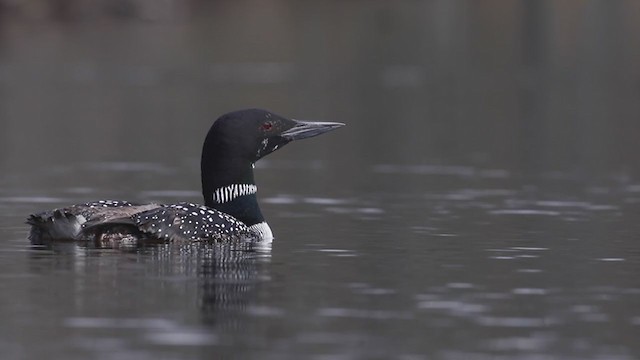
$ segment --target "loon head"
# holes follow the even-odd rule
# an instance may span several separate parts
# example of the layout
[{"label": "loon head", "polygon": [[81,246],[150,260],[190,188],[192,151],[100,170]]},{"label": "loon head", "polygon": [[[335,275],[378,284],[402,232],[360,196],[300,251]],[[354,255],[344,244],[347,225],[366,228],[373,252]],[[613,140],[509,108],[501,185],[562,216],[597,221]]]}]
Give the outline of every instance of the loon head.
[{"label": "loon head", "polygon": [[211,127],[204,142],[201,164],[203,194],[206,205],[217,209],[235,217],[250,226],[264,221],[255,196],[256,188],[252,169],[255,162],[292,141],[316,136],[345,125],[337,122],[312,122],[289,119],[261,109],[249,109],[228,113],[218,118]]},{"label": "loon head", "polygon": [[290,142],[296,140],[316,136],[344,125],[336,122],[310,122],[288,119],[265,110],[257,109],[249,109],[229,113],[222,116],[216,120],[209,131],[204,145],[203,156],[216,158],[224,154],[225,157],[231,157],[239,161],[253,163]]}]

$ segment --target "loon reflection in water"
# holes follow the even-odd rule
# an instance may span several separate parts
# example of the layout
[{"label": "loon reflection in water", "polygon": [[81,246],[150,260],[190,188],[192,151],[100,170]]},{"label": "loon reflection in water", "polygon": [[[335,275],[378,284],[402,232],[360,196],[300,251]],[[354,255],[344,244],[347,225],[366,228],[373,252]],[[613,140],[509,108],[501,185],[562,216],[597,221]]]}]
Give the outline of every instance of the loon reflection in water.
[{"label": "loon reflection in water", "polygon": [[136,204],[125,201],[104,200],[55,209],[31,215],[26,222],[31,225],[30,240],[34,243],[61,240],[76,240],[93,242],[97,245],[104,244],[137,244],[141,242],[192,241],[211,241],[216,242],[239,241],[272,241],[273,235],[260,210],[256,196],[257,188],[254,181],[253,166],[256,161],[292,141],[315,136],[345,125],[337,122],[307,122],[288,119],[264,110],[251,109],[227,113],[213,123],[205,139],[201,159],[201,174],[204,205],[189,203],[165,204]]}]

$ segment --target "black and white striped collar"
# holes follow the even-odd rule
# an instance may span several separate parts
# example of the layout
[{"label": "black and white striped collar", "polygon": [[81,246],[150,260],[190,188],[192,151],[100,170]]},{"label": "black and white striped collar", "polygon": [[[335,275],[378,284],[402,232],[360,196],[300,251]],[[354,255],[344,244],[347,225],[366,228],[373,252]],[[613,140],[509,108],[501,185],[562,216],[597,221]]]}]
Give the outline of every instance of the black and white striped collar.
[{"label": "black and white striped collar", "polygon": [[253,184],[234,184],[226,186],[217,189],[213,192],[212,197],[213,202],[219,204],[223,204],[231,201],[241,196],[256,194],[257,192],[257,186]]}]

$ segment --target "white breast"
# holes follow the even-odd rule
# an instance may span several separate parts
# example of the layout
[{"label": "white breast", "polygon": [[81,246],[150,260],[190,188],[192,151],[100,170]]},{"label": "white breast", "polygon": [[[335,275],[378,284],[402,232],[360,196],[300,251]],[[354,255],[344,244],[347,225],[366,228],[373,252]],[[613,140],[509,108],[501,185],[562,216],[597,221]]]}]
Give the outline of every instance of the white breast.
[{"label": "white breast", "polygon": [[260,222],[262,223],[255,224],[249,227],[249,230],[254,234],[262,241],[266,241],[271,242],[273,239],[273,235],[271,230],[269,226],[266,222]]}]

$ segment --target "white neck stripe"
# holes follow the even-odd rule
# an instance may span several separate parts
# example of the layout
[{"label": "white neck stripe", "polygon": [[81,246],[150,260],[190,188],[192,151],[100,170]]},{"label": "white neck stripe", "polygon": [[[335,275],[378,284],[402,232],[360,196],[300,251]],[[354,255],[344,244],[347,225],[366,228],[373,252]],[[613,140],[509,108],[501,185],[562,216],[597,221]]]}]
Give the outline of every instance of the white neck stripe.
[{"label": "white neck stripe", "polygon": [[252,184],[234,184],[216,189],[213,193],[213,202],[220,204],[228,202],[240,196],[250,195],[257,193],[257,186]]}]

